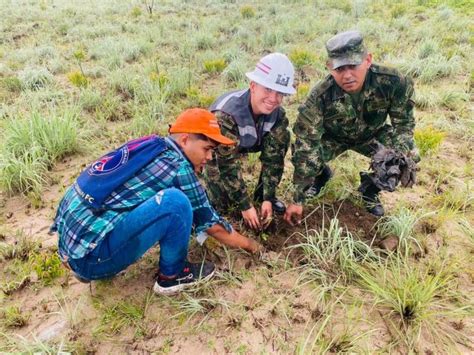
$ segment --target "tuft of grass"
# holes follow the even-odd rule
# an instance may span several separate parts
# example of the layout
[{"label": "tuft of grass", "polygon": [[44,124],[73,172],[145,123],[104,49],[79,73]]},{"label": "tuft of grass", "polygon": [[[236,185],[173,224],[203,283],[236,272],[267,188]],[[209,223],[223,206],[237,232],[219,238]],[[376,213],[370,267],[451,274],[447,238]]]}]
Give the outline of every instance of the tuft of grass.
[{"label": "tuft of grass", "polygon": [[210,33],[206,31],[200,31],[195,35],[194,40],[194,46],[199,50],[201,50],[212,49],[215,44],[215,36],[214,36]]},{"label": "tuft of grass", "polygon": [[80,71],[75,71],[67,74],[67,77],[68,79],[74,86],[79,87],[87,87],[89,83],[89,81],[87,77]]},{"label": "tuft of grass", "polygon": [[47,170],[56,161],[67,154],[79,151],[80,147],[81,137],[76,111],[67,111],[62,115],[55,114],[49,117],[45,117],[38,112],[33,112],[29,118],[9,118],[5,123],[4,139],[0,151],[0,188],[9,193],[19,192],[25,194],[31,191],[38,194],[45,183]]},{"label": "tuft of grass", "polygon": [[219,73],[223,71],[226,68],[227,64],[225,60],[220,58],[217,59],[204,61],[203,65],[206,72],[211,74],[215,73]]},{"label": "tuft of grass", "polygon": [[87,89],[81,90],[78,102],[79,107],[84,110],[89,112],[93,112],[98,108],[100,107],[102,100],[102,96],[101,92],[98,91],[93,89],[89,89],[85,88]]},{"label": "tuft of grass", "polygon": [[455,111],[465,102],[469,101],[469,95],[464,92],[454,91],[450,90],[452,91],[445,91],[441,96],[440,100],[440,104],[444,107],[450,110]]},{"label": "tuft of grass", "polygon": [[[148,301],[143,305],[135,299],[131,300],[122,300],[112,305],[108,306],[98,305],[103,312],[100,325],[95,330],[96,333],[103,333],[111,335],[120,333],[125,327],[133,327],[137,336],[146,332],[145,324],[144,321],[148,305]],[[149,299],[148,295],[145,299]]]},{"label": "tuft of grass", "polygon": [[102,100],[99,106],[96,108],[95,113],[98,119],[98,120],[111,121],[116,121],[123,120],[129,117],[129,113],[127,109],[127,104],[123,103],[120,97],[115,95],[106,95]]},{"label": "tuft of grass", "polygon": [[445,136],[445,132],[437,130],[431,126],[428,126],[424,128],[416,129],[414,133],[414,138],[417,146],[420,152],[420,155],[423,156],[436,152],[440,146]]},{"label": "tuft of grass", "polygon": [[2,311],[3,315],[3,323],[4,323],[6,327],[13,328],[20,328],[24,326],[28,323],[29,316],[24,314],[18,306],[8,306]]},{"label": "tuft of grass", "polygon": [[30,354],[58,354],[81,353],[87,353],[84,349],[79,346],[75,347],[76,346],[65,345],[63,341],[58,344],[49,344],[38,339],[34,336],[26,338],[17,334],[12,335],[3,333],[0,333],[1,340],[0,345],[0,352]]},{"label": "tuft of grass", "polygon": [[17,232],[13,245],[5,242],[0,242],[0,260],[7,260],[16,259],[24,261],[28,260],[29,256],[37,252],[41,246],[41,243],[33,239],[32,237],[25,234],[21,231]]},{"label": "tuft of grass", "polygon": [[415,349],[422,336],[422,332],[430,332],[433,342],[445,346],[449,343],[453,345],[457,341],[466,337],[443,323],[443,318],[447,317],[451,319],[462,318],[468,315],[471,309],[457,289],[453,266],[445,263],[439,264],[437,260],[425,267],[418,265],[414,267],[404,258],[397,256],[391,256],[384,263],[367,265],[355,269],[358,284],[374,296],[375,304],[386,308],[389,322],[393,328],[393,333],[397,334],[410,350]]},{"label": "tuft of grass", "polygon": [[243,18],[248,19],[253,18],[256,16],[256,12],[254,7],[250,5],[245,5],[240,8],[240,13]]},{"label": "tuft of grass", "polygon": [[415,104],[417,108],[424,110],[428,110],[433,109],[437,107],[440,101],[440,98],[438,94],[433,89],[423,88],[418,88],[416,92],[415,93]]},{"label": "tuft of grass", "polygon": [[390,14],[391,18],[399,18],[405,15],[408,9],[406,5],[401,3],[397,3],[392,6],[390,10]]},{"label": "tuft of grass", "polygon": [[329,221],[329,226],[325,226],[324,221],[321,230],[308,229],[303,236],[304,242],[294,246],[294,248],[301,248],[304,256],[304,267],[306,276],[320,280],[324,282],[341,277],[349,281],[353,275],[353,264],[360,262],[378,260],[378,258],[370,246],[360,240],[356,240],[352,234],[348,231],[339,226],[339,219],[333,218]]},{"label": "tuft of grass", "polygon": [[418,58],[420,59],[424,59],[429,57],[439,52],[439,44],[435,41],[432,39],[428,39],[423,41],[419,47],[418,52]]},{"label": "tuft of grass", "polygon": [[222,299],[208,298],[196,298],[187,293],[183,293],[183,299],[179,300],[178,299],[172,300],[172,304],[181,311],[172,316],[178,319],[182,324],[184,321],[188,321],[198,314],[204,315],[204,317],[199,323],[198,327],[202,325],[210,314],[212,313],[212,311],[219,307],[222,309],[228,310],[230,306],[228,302]]},{"label": "tuft of grass", "polygon": [[18,78],[21,83],[22,87],[25,89],[37,90],[41,88],[45,87],[50,84],[54,81],[54,76],[45,68],[26,68],[18,74]]},{"label": "tuft of grass", "polygon": [[175,97],[186,96],[186,93],[192,85],[194,81],[194,75],[193,71],[186,69],[175,69],[177,70],[170,71],[168,84],[166,86],[166,90],[171,97]]},{"label": "tuft of grass", "polygon": [[22,261],[18,259],[13,259],[3,268],[4,276],[1,281],[0,286],[1,291],[6,295],[10,295],[17,291],[22,289],[28,285],[31,280],[30,276],[31,272],[31,264],[27,261]]},{"label": "tuft of grass", "polygon": [[459,212],[463,213],[470,209],[474,204],[474,192],[471,185],[468,183],[464,183],[460,180],[450,188],[445,190],[434,198],[433,202],[441,207],[442,210],[446,213],[454,215]]},{"label": "tuft of grass", "polygon": [[245,72],[246,68],[244,64],[241,60],[237,59],[233,61],[225,68],[223,72],[223,76],[227,82],[232,83],[236,83],[243,80],[245,77]]},{"label": "tuft of grass", "polygon": [[466,218],[462,218],[458,223],[462,231],[468,238],[473,244],[474,242],[474,227]]},{"label": "tuft of grass", "polygon": [[461,69],[461,62],[459,57],[455,55],[448,59],[440,53],[436,53],[424,58],[415,58],[401,62],[399,65],[400,70],[407,75],[418,78],[417,82],[424,83],[430,83],[439,78],[452,76],[458,73]]},{"label": "tuft of grass", "polygon": [[42,254],[37,254],[31,257],[31,262],[39,280],[45,285],[51,285],[55,279],[64,275],[64,269],[57,253],[40,253]]},{"label": "tuft of grass", "polygon": [[19,78],[15,77],[7,77],[3,78],[0,78],[0,87],[4,87],[7,91],[12,92],[20,92],[22,87],[22,84]]},{"label": "tuft of grass", "polygon": [[136,18],[141,16],[142,15],[142,11],[139,6],[134,6],[131,11],[131,16]]},{"label": "tuft of grass", "polygon": [[395,214],[382,217],[377,223],[377,227],[382,236],[397,236],[399,245],[403,251],[408,252],[410,249],[410,245],[413,241],[420,249],[422,248],[414,236],[414,229],[420,220],[434,214],[432,213],[428,213],[422,214],[418,212],[414,212],[405,207],[401,207]]},{"label": "tuft of grass", "polygon": [[67,320],[69,327],[73,330],[79,329],[82,320],[81,313],[82,297],[77,300],[71,298],[65,295],[61,292],[59,296],[55,296],[55,300],[59,307],[58,313],[61,314],[62,318]]}]

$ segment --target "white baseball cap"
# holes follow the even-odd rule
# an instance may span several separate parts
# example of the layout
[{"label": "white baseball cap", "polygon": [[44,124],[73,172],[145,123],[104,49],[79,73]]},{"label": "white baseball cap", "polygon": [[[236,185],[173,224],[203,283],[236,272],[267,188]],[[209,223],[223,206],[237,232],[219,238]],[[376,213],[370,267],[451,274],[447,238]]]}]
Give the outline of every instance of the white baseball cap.
[{"label": "white baseball cap", "polygon": [[284,94],[295,94],[296,92],[293,86],[294,78],[294,67],[288,57],[280,53],[272,53],[260,59],[255,68],[254,71],[246,73],[247,78],[265,87]]}]

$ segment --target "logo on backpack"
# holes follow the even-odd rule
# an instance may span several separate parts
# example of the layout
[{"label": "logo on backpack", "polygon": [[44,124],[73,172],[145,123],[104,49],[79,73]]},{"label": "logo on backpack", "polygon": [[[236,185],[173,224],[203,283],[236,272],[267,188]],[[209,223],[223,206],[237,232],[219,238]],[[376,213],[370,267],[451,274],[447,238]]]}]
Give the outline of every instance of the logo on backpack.
[{"label": "logo on backpack", "polygon": [[116,189],[127,181],[164,151],[167,146],[164,139],[155,135],[151,135],[133,140],[126,143],[115,150],[106,154],[98,159],[88,168],[83,171],[77,179],[74,185],[75,190],[84,201],[94,209],[99,210],[105,208],[103,204],[112,193]]},{"label": "logo on backpack", "polygon": [[125,146],[115,152],[109,154],[102,157],[91,165],[88,172],[91,175],[98,175],[110,173],[112,172],[128,161],[129,154],[129,150],[127,146]]}]

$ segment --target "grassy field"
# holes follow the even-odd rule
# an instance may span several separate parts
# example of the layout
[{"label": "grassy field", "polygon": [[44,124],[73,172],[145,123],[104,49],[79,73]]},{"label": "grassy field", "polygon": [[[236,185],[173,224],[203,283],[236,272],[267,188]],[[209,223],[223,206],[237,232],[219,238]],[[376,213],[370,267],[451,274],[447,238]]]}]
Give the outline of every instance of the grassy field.
[{"label": "grassy field", "polygon": [[[469,0],[355,0],[273,1],[249,2],[234,0],[93,1],[34,0],[1,2],[0,14],[0,272],[0,352],[145,353],[371,353],[474,353],[474,126],[473,103],[474,71],[474,5]],[[190,258],[214,260],[220,269],[217,278],[177,297],[157,297],[151,292],[158,250],[152,250],[142,260],[111,280],[82,285],[61,266],[56,253],[57,236],[47,234],[61,195],[89,161],[130,138],[157,132],[165,135],[169,123],[186,107],[206,107],[223,91],[247,86],[245,75],[262,55],[275,51],[287,54],[297,69],[297,94],[284,102],[291,123],[296,119],[297,109],[315,83],[326,76],[324,42],[337,32],[359,28],[377,63],[394,66],[414,78],[416,85],[416,141],[422,154],[417,186],[382,196],[388,215],[378,221],[365,213],[357,193],[359,171],[368,168],[368,160],[349,151],[330,164],[336,173],[321,197],[308,206],[303,227],[292,230],[276,219],[271,230],[258,234],[244,231],[266,245],[267,251],[259,258],[209,242],[202,248],[192,242]],[[290,201],[292,167],[288,156],[279,196]],[[250,155],[246,167],[248,183],[254,186],[257,177],[251,174],[259,157]],[[380,248],[382,239],[398,237],[398,248],[392,252]]]}]

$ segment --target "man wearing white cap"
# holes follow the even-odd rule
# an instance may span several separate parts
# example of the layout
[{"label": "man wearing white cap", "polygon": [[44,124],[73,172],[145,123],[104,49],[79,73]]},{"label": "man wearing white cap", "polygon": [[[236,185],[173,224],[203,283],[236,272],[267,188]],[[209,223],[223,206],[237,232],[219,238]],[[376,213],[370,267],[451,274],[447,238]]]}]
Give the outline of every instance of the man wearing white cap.
[{"label": "man wearing white cap", "polygon": [[[294,74],[294,69],[292,64],[286,56],[280,53],[272,53],[260,59],[253,71],[245,74],[250,81],[248,89],[229,92],[219,97],[210,107],[210,111],[214,112],[219,121],[222,133],[229,138],[239,142],[235,147],[219,147],[213,160],[208,164],[205,174],[205,178],[210,199],[218,209],[227,211],[237,208],[241,213],[243,218],[247,225],[255,229],[260,229],[264,223],[272,217],[273,212],[283,214],[286,206],[276,198],[276,190],[282,176],[284,168],[284,159],[289,146],[290,136],[285,110],[281,106],[284,96],[296,93],[293,86]],[[260,152],[261,170],[258,182],[252,200],[249,196],[246,185],[242,176],[242,157],[251,152]],[[252,202],[261,202],[260,216]]]}]

